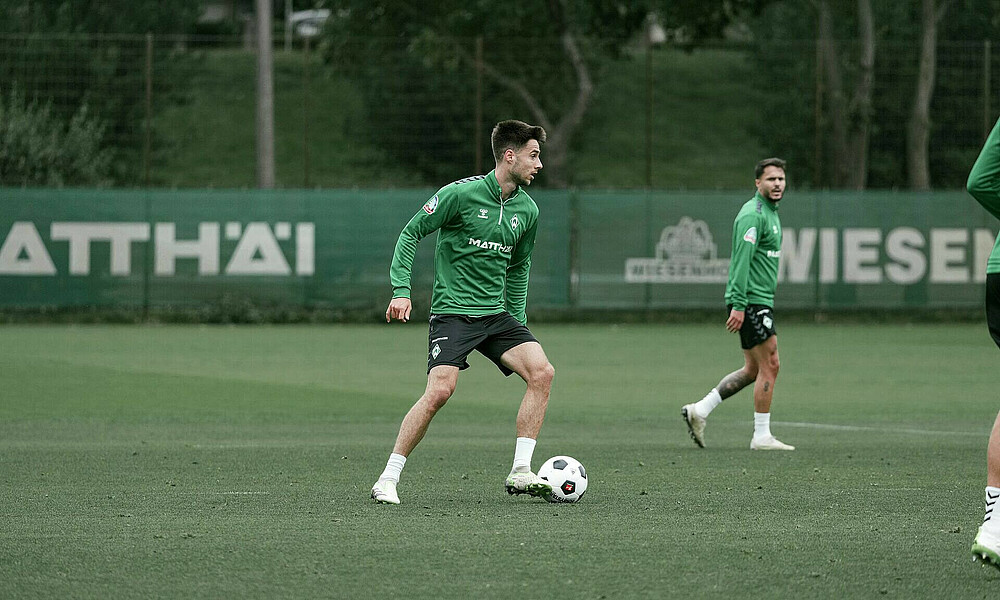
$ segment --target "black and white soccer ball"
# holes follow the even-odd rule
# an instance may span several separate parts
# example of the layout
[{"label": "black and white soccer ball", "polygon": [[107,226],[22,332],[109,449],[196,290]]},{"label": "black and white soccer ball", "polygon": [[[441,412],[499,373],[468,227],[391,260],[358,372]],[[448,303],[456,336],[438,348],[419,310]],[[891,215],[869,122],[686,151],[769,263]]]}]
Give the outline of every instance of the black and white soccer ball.
[{"label": "black and white soccer ball", "polygon": [[549,500],[553,502],[564,502],[569,503],[579,501],[588,487],[588,480],[585,468],[579,461],[571,457],[560,455],[548,459],[539,469],[538,476],[552,485],[553,493]]}]

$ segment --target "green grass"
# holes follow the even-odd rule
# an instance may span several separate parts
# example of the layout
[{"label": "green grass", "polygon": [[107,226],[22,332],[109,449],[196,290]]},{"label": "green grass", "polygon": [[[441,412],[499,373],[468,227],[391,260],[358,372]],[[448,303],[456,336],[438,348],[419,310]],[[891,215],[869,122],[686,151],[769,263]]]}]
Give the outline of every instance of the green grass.
[{"label": "green grass", "polygon": [[[754,75],[739,51],[661,49],[653,53],[652,185],[662,189],[739,189],[752,185],[752,167],[760,158],[760,145],[749,131],[753,120],[759,118],[749,83]],[[306,63],[300,51],[275,54],[275,145],[277,186],[291,188],[408,187],[443,183],[422,181],[421,177],[374,145],[371,124],[367,121],[361,96],[349,81],[333,73],[315,57],[308,64],[308,95],[304,75]],[[169,104],[156,119],[155,134],[160,146],[153,161],[151,178],[160,187],[233,188],[255,187],[255,58],[251,52],[239,50],[209,50],[182,85],[186,101]],[[618,63],[603,72],[590,109],[576,135],[569,167],[573,185],[595,188],[639,188],[645,186],[646,92],[645,57],[637,56]]]},{"label": "green grass", "polygon": [[[411,180],[414,176],[367,141],[371,136],[359,95],[348,82],[324,69],[314,54],[308,64],[308,85],[305,80],[306,61],[302,52],[279,52],[274,55],[274,86],[275,168],[278,187],[295,188],[313,188],[389,187]],[[255,120],[256,59],[254,53],[240,50],[207,50],[183,85],[186,102],[169,104],[158,117],[155,126],[156,138],[162,145],[155,158],[151,175],[156,185],[163,187],[230,188],[256,187]]]},{"label": "green grass", "polygon": [[[752,186],[752,168],[762,157],[760,143],[750,132],[753,121],[761,119],[751,84],[754,76],[745,56],[738,51],[701,49],[690,52],[674,49],[653,50],[651,67],[652,89],[651,187],[661,189],[740,189]],[[639,55],[605,74],[575,145],[573,182],[582,187],[615,188],[640,188],[646,185],[647,94],[644,55]]]},{"label": "green grass", "polygon": [[726,401],[709,419],[706,450],[694,448],[679,417],[679,406],[698,397],[741,362],[738,344],[720,325],[544,325],[533,328],[558,371],[548,417],[535,453],[535,466],[551,454],[571,454],[587,465],[591,479],[586,497],[576,505],[552,505],[502,492],[513,451],[513,421],[523,384],[503,378],[478,355],[402,473],[400,506],[375,506],[367,492],[388,456],[400,419],[423,388],[426,329],[421,324],[380,326],[249,327],[13,326],[0,327],[0,363],[5,373],[0,418],[0,596],[14,598],[370,598],[501,598],[556,595],[576,598],[753,597],[790,598],[993,598],[1000,573],[972,566],[969,547],[982,515],[986,439],[997,410],[996,354],[982,325],[879,326],[779,324],[782,365],[774,402],[774,432],[799,449],[792,453],[749,452],[752,407],[746,391]]}]

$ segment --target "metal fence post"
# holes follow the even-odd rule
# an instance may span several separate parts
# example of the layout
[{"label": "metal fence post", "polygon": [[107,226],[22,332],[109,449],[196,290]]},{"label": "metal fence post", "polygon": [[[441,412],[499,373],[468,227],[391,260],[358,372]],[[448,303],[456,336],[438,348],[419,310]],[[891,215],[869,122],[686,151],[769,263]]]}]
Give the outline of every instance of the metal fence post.
[{"label": "metal fence post", "polygon": [[475,148],[474,150],[475,162],[473,174],[482,174],[483,158],[482,154],[483,138],[483,113],[482,109],[483,87],[482,77],[483,71],[483,38],[481,35],[476,37],[475,42],[475,53],[476,91],[475,95],[474,120],[475,129],[474,134],[474,140]]},{"label": "metal fence post", "polygon": [[644,45],[645,51],[645,78],[646,82],[645,107],[645,163],[644,184],[647,189],[652,188],[652,160],[653,96],[652,69],[652,45],[648,40],[647,35],[647,41]]},{"label": "metal fence post", "polygon": [[991,67],[992,59],[991,40],[986,39],[984,43],[983,91],[983,100],[984,104],[983,115],[983,140],[987,138],[992,127],[991,90]]},{"label": "metal fence post", "polygon": [[[153,40],[153,35],[150,31],[146,33],[145,65],[145,126],[143,150],[144,185],[144,218],[152,230],[153,226],[151,220],[151,201],[149,193],[150,181],[152,98]],[[153,242],[151,239],[145,246],[143,269],[142,322],[149,322],[150,298],[150,284],[152,264]]]},{"label": "metal fence post", "polygon": [[256,0],[256,39],[257,61],[256,94],[256,159],[257,171],[256,175],[258,188],[272,190],[275,186],[274,109],[272,24],[271,14],[272,0]]},{"label": "metal fence post", "polygon": [[822,143],[823,103],[824,87],[823,83],[824,67],[820,42],[818,39],[816,43],[815,66],[815,96],[814,119],[814,163],[813,184],[815,189],[820,189],[823,183],[823,170],[822,166],[823,152]]},{"label": "metal fence post", "polygon": [[145,116],[144,133],[143,156],[143,166],[144,172],[143,176],[144,186],[148,188],[150,183],[151,141],[152,100],[153,36],[152,32],[147,32],[146,36],[145,55]]},{"label": "metal fence post", "polygon": [[310,185],[310,173],[309,132],[310,124],[309,101],[311,92],[309,67],[310,57],[310,36],[304,36],[303,57],[303,104],[302,108],[303,114],[303,187],[307,189]]}]

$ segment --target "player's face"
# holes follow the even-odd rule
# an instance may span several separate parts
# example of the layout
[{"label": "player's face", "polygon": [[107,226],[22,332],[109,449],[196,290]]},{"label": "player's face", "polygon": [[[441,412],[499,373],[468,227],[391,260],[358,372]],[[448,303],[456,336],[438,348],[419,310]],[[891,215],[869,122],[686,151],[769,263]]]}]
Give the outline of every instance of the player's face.
[{"label": "player's face", "polygon": [[779,201],[782,198],[786,183],[784,170],[776,166],[766,166],[760,178],[755,180],[756,188],[762,196],[775,202]]},{"label": "player's face", "polygon": [[537,140],[531,139],[523,147],[516,151],[512,150],[513,156],[513,162],[510,169],[511,174],[514,180],[517,185],[526,186],[530,184],[539,170],[543,167],[540,158],[540,146]]}]

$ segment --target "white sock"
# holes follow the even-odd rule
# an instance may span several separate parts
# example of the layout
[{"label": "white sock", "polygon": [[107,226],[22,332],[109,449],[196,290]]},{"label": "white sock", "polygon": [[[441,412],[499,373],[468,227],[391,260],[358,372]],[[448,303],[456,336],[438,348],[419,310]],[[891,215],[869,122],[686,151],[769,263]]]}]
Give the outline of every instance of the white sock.
[{"label": "white sock", "polygon": [[[996,487],[988,486],[985,489],[985,516],[983,526],[994,532],[1000,533],[1000,515],[994,515],[994,514],[994,509],[1000,508],[998,500],[1000,500],[1000,488]],[[999,518],[993,519],[994,516]]]},{"label": "white sock", "polygon": [[702,418],[706,418],[723,400],[717,389],[713,388],[705,397],[696,403],[694,407],[695,412]]},{"label": "white sock", "polygon": [[770,429],[770,413],[762,413],[754,412],[754,438],[759,439],[770,437],[772,436]]},{"label": "white sock", "polygon": [[511,472],[526,472],[530,471],[530,465],[533,453],[536,443],[535,439],[524,437],[517,437],[513,465]]},{"label": "white sock", "polygon": [[400,478],[401,471],[405,465],[406,457],[402,455],[394,453],[391,453],[384,471],[380,476],[379,479],[388,479],[398,483]]}]

